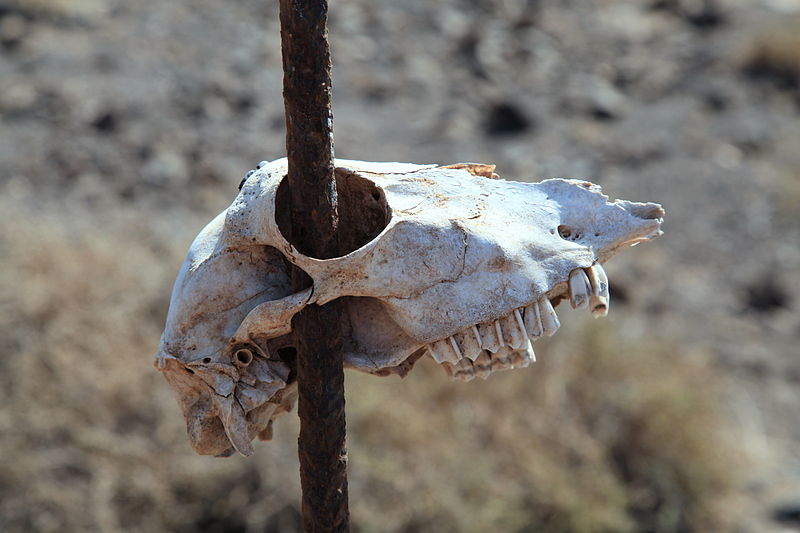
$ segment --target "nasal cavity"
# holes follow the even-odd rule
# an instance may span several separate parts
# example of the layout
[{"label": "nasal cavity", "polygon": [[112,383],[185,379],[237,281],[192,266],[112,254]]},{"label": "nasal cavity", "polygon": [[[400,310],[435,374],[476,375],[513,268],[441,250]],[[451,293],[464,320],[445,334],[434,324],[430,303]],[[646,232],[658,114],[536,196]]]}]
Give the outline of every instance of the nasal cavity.
[{"label": "nasal cavity", "polygon": [[[336,237],[338,253],[316,258],[321,259],[328,259],[348,254],[366,245],[381,233],[387,226],[391,218],[391,211],[382,190],[371,181],[349,170],[337,168],[335,172],[337,195],[338,225]],[[276,194],[276,220],[283,236],[298,250],[305,255],[312,256],[306,237],[293,231],[291,220],[291,192],[288,180],[284,178],[280,185]]]},{"label": "nasal cavity", "polygon": [[572,241],[576,241],[582,237],[582,233],[577,229],[573,227],[565,225],[559,225],[557,229],[559,235],[562,239]]}]

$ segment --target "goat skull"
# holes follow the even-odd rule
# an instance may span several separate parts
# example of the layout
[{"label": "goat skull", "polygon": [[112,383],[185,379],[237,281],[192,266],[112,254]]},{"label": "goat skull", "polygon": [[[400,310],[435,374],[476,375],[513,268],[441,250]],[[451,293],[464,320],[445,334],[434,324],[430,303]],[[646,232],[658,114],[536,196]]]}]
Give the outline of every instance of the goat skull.
[{"label": "goat skull", "polygon": [[[253,453],[252,438],[270,439],[273,418],[292,409],[296,394],[293,371],[291,318],[305,306],[343,298],[346,366],[378,375],[406,374],[421,356],[428,354],[454,379],[469,380],[509,368],[524,367],[536,359],[530,342],[555,332],[560,326],[553,307],[567,297],[574,307],[589,307],[595,316],[606,315],[609,303],[608,282],[601,264],[621,249],[660,235],[663,210],[657,203],[609,202],[597,186],[585,181],[554,179],[532,184],[497,180],[492,166],[471,164],[445,166],[337,161],[336,177],[340,204],[340,223],[346,230],[342,244],[350,253],[331,259],[317,259],[301,253],[285,237],[288,192],[285,185],[286,159],[263,164],[246,179],[236,200],[198,235],[177,278],[156,363],[177,394],[185,416],[192,446],[200,454],[229,455],[234,449],[246,455]],[[293,294],[290,278],[290,263],[306,272],[313,282],[308,289]]]}]

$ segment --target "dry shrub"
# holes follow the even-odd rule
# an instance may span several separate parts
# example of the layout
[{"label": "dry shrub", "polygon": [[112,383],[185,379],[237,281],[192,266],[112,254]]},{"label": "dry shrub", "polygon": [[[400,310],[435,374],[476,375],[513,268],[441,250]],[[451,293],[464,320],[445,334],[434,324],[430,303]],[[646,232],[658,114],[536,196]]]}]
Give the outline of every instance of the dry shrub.
[{"label": "dry shrub", "polygon": [[740,63],[746,73],[755,78],[771,82],[779,88],[795,92],[800,89],[800,33],[798,29],[800,25],[800,14],[791,14],[771,19],[757,26],[751,33],[749,39],[743,39],[744,43],[737,52]]},{"label": "dry shrub", "polygon": [[442,373],[432,365],[417,369],[405,383],[389,386],[361,377],[350,382],[351,462],[360,499],[353,510],[364,531],[532,531],[554,532],[655,531],[725,531],[723,504],[737,477],[718,400],[720,392],[713,373],[705,364],[674,354],[665,346],[625,345],[608,326],[597,324],[581,337],[563,341],[569,345],[556,349],[564,335],[539,352],[544,354],[533,368],[493,376],[485,382],[444,384]]},{"label": "dry shrub", "polygon": [[[168,303],[170,287],[189,242],[200,225],[198,217],[187,214],[174,218],[129,208],[99,209],[89,213],[63,208],[55,201],[45,204],[28,196],[13,203],[5,197],[0,205],[6,221],[0,228],[0,396],[4,402],[0,422],[0,530],[5,532],[60,531],[203,531],[198,524],[264,524],[298,496],[290,430],[279,431],[287,437],[260,457],[260,464],[195,457],[187,443],[179,410],[167,386],[151,365]],[[274,508],[263,503],[279,488]],[[261,482],[261,472],[276,476],[267,484]],[[176,220],[190,220],[187,229]],[[254,511],[247,511],[250,502],[255,500]]]},{"label": "dry shrub", "polygon": [[[188,242],[201,225],[198,218],[185,213],[168,216],[119,207],[86,213],[30,198],[0,201],[6,223],[0,227],[0,396],[4,404],[0,416],[0,530],[5,532],[94,531],[297,531],[299,490],[295,453],[296,417],[284,417],[276,428],[276,442],[260,445],[254,458],[213,459],[194,456],[187,443],[180,413],[166,385],[151,365],[168,300],[170,286]],[[611,332],[623,322],[587,326],[571,315],[554,342],[539,342],[540,361],[530,369],[496,375],[486,382],[450,383],[435,365],[423,361],[406,380],[376,378],[348,372],[349,445],[351,454],[351,505],[356,531],[514,532],[693,531],[723,530],[718,507],[733,480],[713,372],[693,357],[675,354],[668,345],[626,344]]]}]

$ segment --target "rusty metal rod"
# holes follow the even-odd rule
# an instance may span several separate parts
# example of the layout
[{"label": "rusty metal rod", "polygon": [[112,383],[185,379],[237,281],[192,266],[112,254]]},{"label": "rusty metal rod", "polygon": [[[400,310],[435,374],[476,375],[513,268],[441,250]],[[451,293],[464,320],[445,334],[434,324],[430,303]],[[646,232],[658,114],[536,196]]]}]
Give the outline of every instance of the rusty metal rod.
[{"label": "rusty metal rod", "polygon": [[[291,199],[291,242],[303,253],[320,258],[339,256],[337,194],[334,174],[331,97],[331,63],[327,32],[327,0],[280,0],[280,12],[288,166],[288,183]],[[302,493],[303,526],[306,532],[349,532],[344,382],[341,332],[339,326],[342,309],[340,302],[334,301],[322,306],[310,305],[294,318],[293,327],[298,339],[297,351],[298,411],[301,423],[298,444]],[[304,288],[308,283],[307,276],[295,269],[293,276],[294,288]]]}]

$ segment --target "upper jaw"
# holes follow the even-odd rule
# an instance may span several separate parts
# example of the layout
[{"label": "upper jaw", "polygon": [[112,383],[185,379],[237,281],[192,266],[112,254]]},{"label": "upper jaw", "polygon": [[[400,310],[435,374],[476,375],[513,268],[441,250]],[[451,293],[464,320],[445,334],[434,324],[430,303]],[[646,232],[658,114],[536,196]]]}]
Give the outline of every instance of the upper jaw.
[{"label": "upper jaw", "polygon": [[566,298],[574,309],[588,308],[596,319],[608,313],[610,302],[608,279],[601,265],[596,263],[587,268],[578,267],[572,270],[564,283],[559,283],[551,290],[526,306],[514,309],[506,315],[495,320],[473,325],[448,337],[426,345],[426,352],[443,367],[451,379],[470,381],[476,376],[484,379],[494,372],[516,368],[523,368],[536,361],[532,343],[544,336],[553,336],[561,325],[554,308],[560,300]]},{"label": "upper jaw", "polygon": [[514,309],[507,315],[496,320],[470,326],[460,332],[427,345],[427,351],[433,359],[440,363],[451,378],[468,381],[477,376],[485,379],[494,371],[525,367],[536,360],[531,343],[546,335],[554,335],[560,324],[553,307],[562,299],[568,299],[573,309],[588,308],[595,318],[607,315],[610,306],[609,281],[601,264],[621,249],[662,235],[661,226],[665,212],[658,203],[641,203],[619,200],[613,203],[624,210],[627,215],[621,219],[614,229],[618,236],[595,252],[595,263],[587,268],[578,267],[570,271],[568,278],[557,283],[535,301],[523,307]]}]

